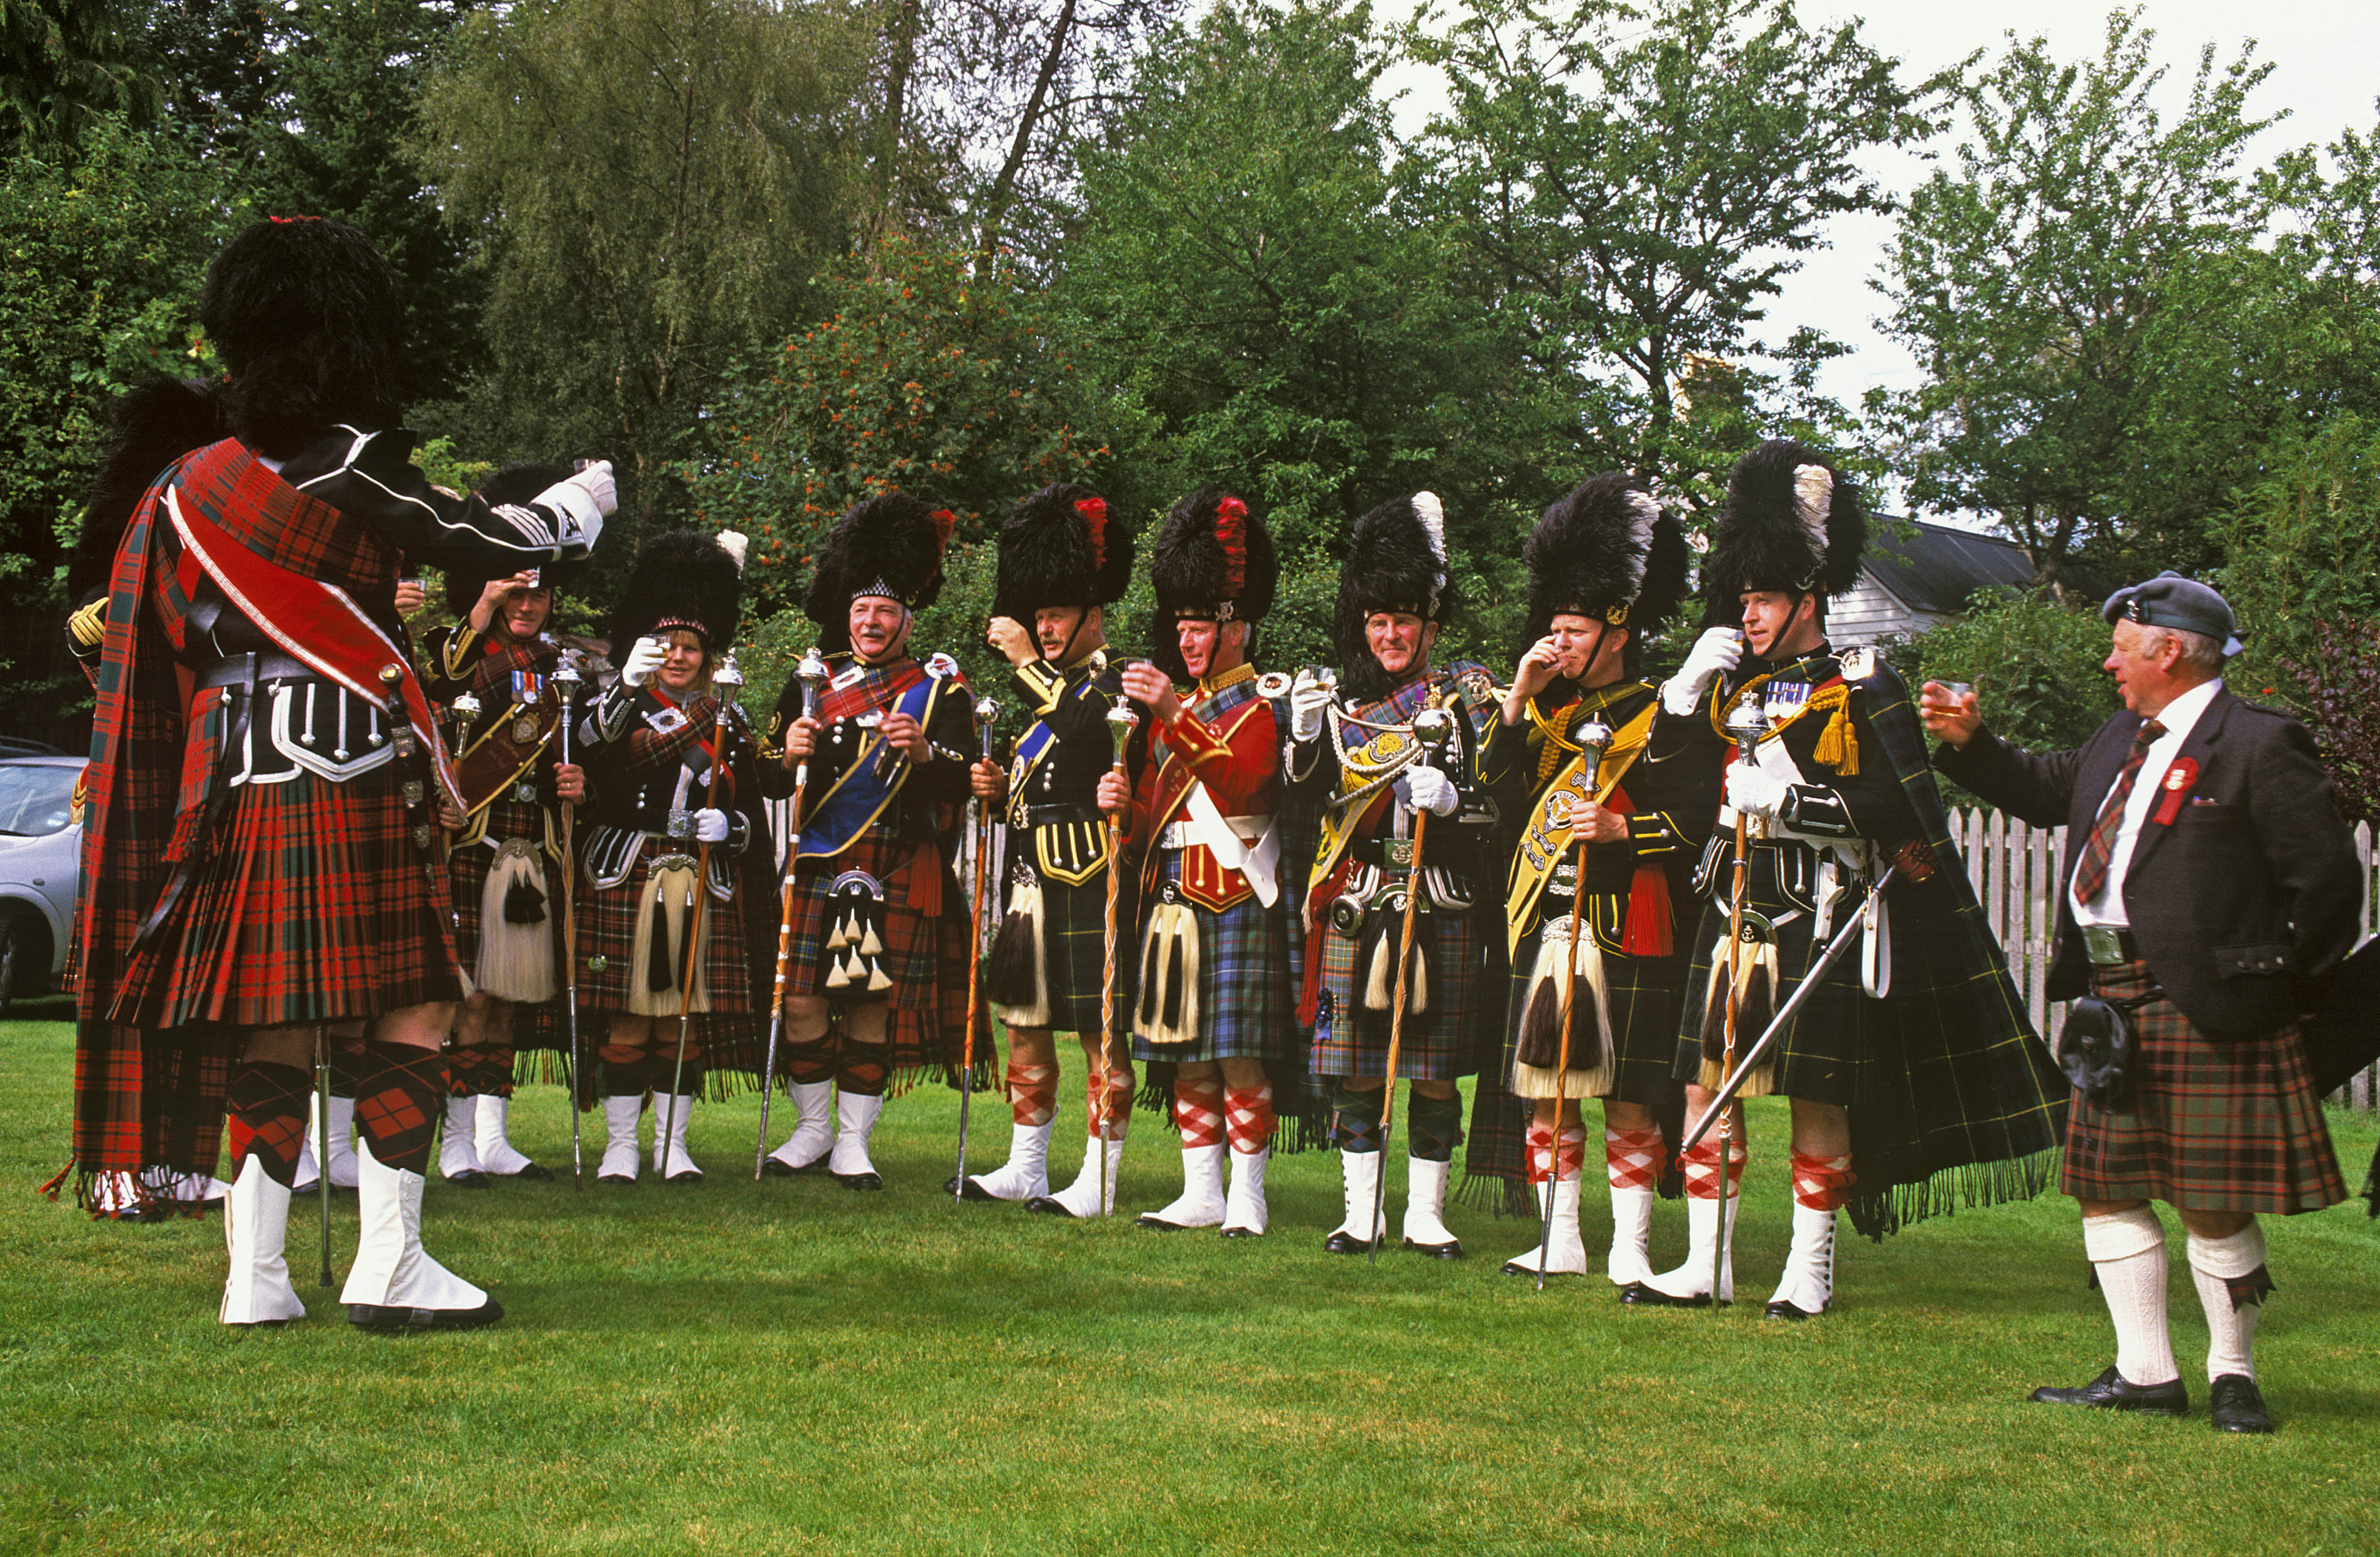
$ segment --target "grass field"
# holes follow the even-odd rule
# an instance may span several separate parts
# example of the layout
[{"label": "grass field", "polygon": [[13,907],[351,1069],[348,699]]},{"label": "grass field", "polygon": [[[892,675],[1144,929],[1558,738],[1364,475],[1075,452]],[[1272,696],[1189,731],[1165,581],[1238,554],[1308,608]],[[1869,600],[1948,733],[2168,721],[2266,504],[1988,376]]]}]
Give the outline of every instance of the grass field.
[{"label": "grass field", "polygon": [[[293,1218],[292,1262],[315,1317],[281,1332],[227,1332],[213,1320],[224,1265],[218,1221],[102,1224],[30,1193],[65,1155],[72,1041],[63,1022],[0,1023],[0,1399],[9,1431],[0,1551],[160,1553],[1187,1552],[2374,1552],[2380,1539],[2380,1231],[2357,1203],[2268,1227],[2278,1291],[2262,1325],[2260,1371],[2282,1431],[2261,1441],[2216,1435],[2203,1415],[2204,1328],[2173,1233],[2175,1339],[2194,1415],[2161,1422],[2029,1405],[2030,1386],[2085,1381],[2113,1356],[2103,1308],[2086,1287],[2071,1206],[2054,1198],[1923,1224],[1881,1246],[1844,1243],[1836,1314],[1802,1327],[1759,1318],[1788,1234],[1781,1112],[1759,1103],[1738,1269],[1748,1302],[1718,1314],[1628,1311],[1602,1281],[1558,1280],[1541,1295],[1497,1269],[1535,1230],[1472,1212],[1450,1216],[1474,1257],[1454,1266],[1385,1253],[1375,1270],[1318,1247],[1338,1216],[1335,1159],[1312,1153],[1275,1163],[1272,1236],[1256,1243],[1054,1222],[932,1194],[950,1170],[956,1101],[924,1091],[892,1102],[876,1141],[889,1192],[856,1197],[828,1181],[748,1179],[757,1101],[703,1107],[692,1126],[702,1186],[430,1188],[431,1247],[505,1303],[505,1323],[472,1335],[387,1339],[355,1332],[310,1282],[311,1221]],[[1140,1121],[1123,1179],[1128,1211],[1162,1204],[1179,1185],[1172,1137]],[[568,1116],[556,1089],[534,1089],[515,1106],[516,1141],[550,1164],[567,1165]],[[2372,1157],[2372,1121],[2333,1114],[2351,1182]],[[1665,1203],[1655,1224],[1658,1265],[1682,1248],[1682,1212]],[[987,1164],[1005,1151],[1004,1111],[979,1111]],[[352,1198],[337,1208],[334,1247],[343,1272],[355,1222]],[[1589,1194],[1589,1248],[1609,1225]],[[1079,1137],[1054,1152],[1072,1176]]]}]

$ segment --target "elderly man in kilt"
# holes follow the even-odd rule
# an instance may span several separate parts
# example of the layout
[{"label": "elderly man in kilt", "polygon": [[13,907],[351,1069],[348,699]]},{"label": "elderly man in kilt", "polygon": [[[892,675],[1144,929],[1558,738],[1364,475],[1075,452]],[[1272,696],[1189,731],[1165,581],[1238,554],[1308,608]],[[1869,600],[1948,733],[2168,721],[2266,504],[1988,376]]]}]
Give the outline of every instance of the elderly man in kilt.
[{"label": "elderly man in kilt", "polygon": [[[883,1187],[868,1150],[890,1077],[928,1069],[952,1075],[962,1062],[969,943],[968,906],[951,871],[955,829],[967,791],[975,741],[970,693],[955,664],[941,654],[921,664],[910,649],[914,613],[939,598],[953,515],[896,492],[864,501],[839,519],[820,548],[804,605],[832,673],[815,718],[802,715],[798,680],[789,677],[776,714],[788,764],[809,761],[794,891],[783,1017],[788,1078],[799,1118],[792,1133],[763,1164],[774,1175],[824,1169],[849,1190]],[[830,1026],[830,1008],[840,1015],[840,1042]]]},{"label": "elderly man in kilt", "polygon": [[[1131,945],[1127,938],[1116,961],[1112,1028],[1101,1041],[1109,859],[1107,821],[1096,804],[1097,783],[1112,766],[1115,751],[1108,718],[1123,682],[1108,653],[1103,613],[1129,586],[1134,556],[1132,531],[1090,488],[1062,482],[1021,501],[1000,531],[997,600],[988,641],[1010,662],[1030,722],[1007,770],[981,761],[974,771],[973,789],[980,803],[1002,808],[1006,822],[1005,907],[989,960],[985,992],[1010,1036],[1006,1082],[1014,1118],[1011,1157],[1002,1169],[969,1176],[963,1198],[1028,1202],[1049,1198],[1078,1213],[1098,1193],[1107,1140],[1122,1143],[1129,1118],[1135,1082],[1123,1030],[1131,1007]],[[1086,1053],[1088,1126],[1083,1170],[1073,1188],[1050,1198],[1046,1162],[1056,1110],[1057,1059],[1053,1030],[1075,1032]],[[1128,899],[1119,904],[1119,923],[1127,933],[1135,920]]]},{"label": "elderly man in kilt", "polygon": [[[638,1175],[638,1129],[648,1092],[654,1098],[653,1166],[665,1183],[698,1184],[704,1175],[685,1144],[693,1107],[710,1072],[733,1067],[725,1052],[748,1024],[751,987],[742,900],[742,856],[768,845],[761,799],[783,786],[782,770],[763,762],[743,712],[714,690],[714,676],[739,624],[743,535],[675,529],[655,536],[641,548],[609,626],[620,673],[586,708],[577,731],[590,797],[580,851],[575,943],[579,1006],[597,1016],[607,1145],[598,1169],[599,1183],[632,1184]],[[708,881],[697,882],[698,868],[708,852]],[[698,916],[695,894],[708,893]]]},{"label": "elderly man in kilt", "polygon": [[[551,678],[568,651],[549,630],[558,568],[483,575],[483,570],[449,569],[445,585],[457,623],[431,630],[423,643],[424,686],[432,700],[452,711],[466,697],[479,706],[476,714],[455,712],[456,777],[465,801],[449,845],[456,949],[472,979],[448,1050],[450,1086],[440,1152],[441,1176],[465,1187],[488,1187],[492,1178],[548,1181],[553,1174],[512,1146],[505,1131],[515,1073],[515,1023],[523,1007],[551,1004],[561,994],[560,873],[576,867],[564,857],[559,806],[586,799],[584,768],[560,762],[556,736],[565,710]],[[519,503],[571,473],[565,467],[525,464],[501,468],[480,487],[482,497],[496,505]]]},{"label": "elderly man in kilt", "polygon": [[[1866,529],[1857,496],[1825,457],[1788,440],[1765,444],[1740,461],[1703,570],[1709,625],[1663,693],[1649,759],[1724,765],[1726,799],[1696,880],[1706,901],[1687,988],[1677,1073],[1687,1084],[1690,1117],[1705,1114],[1720,1083],[1731,1016],[1742,1058],[1805,978],[1821,979],[1743,1090],[1791,1099],[1793,1223],[1786,1270],[1765,1311],[1771,1319],[1807,1320],[1832,1306],[1835,1212],[1847,1207],[1855,1228],[1876,1238],[1953,1203],[2037,1195],[2061,1124],[2063,1086],[2028,1021],[1957,856],[1906,690],[1889,666],[1869,650],[1836,651],[1824,639],[1824,601],[1854,583]],[[1685,1264],[1624,1289],[1630,1303],[1697,1306],[1732,1301],[1731,1259],[1713,1264],[1733,1216],[1745,1154],[1738,1109],[1724,1163],[1716,1126],[1683,1158],[1691,1242]],[[1865,926],[1856,952],[1814,976],[1820,949],[1854,916]],[[1743,837],[1748,859],[1742,937],[1730,939],[1735,841]],[[1729,721],[1745,697],[1760,717],[1750,761],[1741,760]],[[1889,866],[1896,874],[1874,903],[1869,890]]]},{"label": "elderly man in kilt", "polygon": [[2210,1420],[2218,1430],[2271,1432],[2252,1352],[2262,1306],[2274,1288],[2257,1215],[2314,1212],[2347,1198],[2301,1037],[2301,1022],[2356,939],[2362,884],[2353,844],[2309,733],[2289,715],[2240,701],[2223,685],[2222,664],[2239,648],[2229,607],[2214,590],[2169,572],[2111,594],[2102,609],[2114,639],[2107,664],[2125,704],[2082,748],[2036,756],[1983,729],[1973,694],[1926,685],[1923,709],[1942,772],[2037,825],[2066,824],[2069,840],[2049,996],[2073,1000],[2059,1055],[2075,1085],[2060,1187],[2081,1203],[2083,1244],[2117,1332],[2116,1362],[2085,1386],[2035,1390],[2034,1401],[2180,1416],[2188,1398],[2168,1339],[2166,1235],[2150,1200],[2172,1203],[2187,1230],[2187,1259],[2209,1329]]},{"label": "elderly man in kilt", "polygon": [[[1262,1236],[1269,1223],[1263,1186],[1275,1130],[1276,1078],[1268,1066],[1296,1067],[1287,994],[1288,947],[1278,903],[1280,727],[1249,661],[1256,627],[1271,607],[1279,575],[1272,542],[1261,520],[1240,497],[1206,486],[1176,502],[1153,545],[1152,660],[1124,669],[1123,689],[1146,711],[1132,748],[1133,779],[1111,772],[1099,785],[1102,809],[1129,809],[1129,835],[1142,857],[1135,1057],[1150,1064],[1152,1088],[1171,1075],[1172,1101],[1182,1141],[1184,1189],[1173,1203],[1138,1218],[1141,1225],[1163,1231],[1220,1226],[1223,1237]],[[1080,1199],[1039,1203],[1072,1215],[1096,1214],[1111,1200],[1122,1140],[1110,1139],[1101,1179]],[[1175,683],[1196,684],[1189,698],[1176,695]]]},{"label": "elderly man in kilt", "polygon": [[[1385,1234],[1385,1210],[1374,1226],[1385,1145],[1380,1134],[1382,1087],[1410,1080],[1408,1186],[1402,1246],[1443,1259],[1461,1258],[1461,1244],[1441,1220],[1454,1148],[1462,1137],[1457,1080],[1479,1068],[1500,1015],[1502,949],[1488,928],[1497,862],[1496,809],[1474,776],[1481,738],[1500,698],[1489,671],[1471,661],[1433,667],[1430,651],[1453,606],[1441,507],[1432,493],[1388,501],[1355,522],[1333,613],[1335,646],[1344,663],[1346,702],[1318,671],[1301,671],[1289,690],[1292,721],[1289,781],[1320,804],[1320,834],[1302,896],[1305,950],[1300,1019],[1312,1028],[1310,1070],[1332,1080],[1333,1140],[1341,1151],[1346,1217],[1324,1244],[1331,1253],[1362,1253]],[[1388,1075],[1388,1048],[1416,815],[1426,809],[1440,823],[1424,831],[1422,889],[1395,1076]],[[1430,710],[1450,716],[1451,737],[1433,757],[1416,733],[1416,718]]]},{"label": "elderly man in kilt", "polygon": [[170,462],[133,508],[114,555],[88,787],[80,930],[76,1162],[86,1175],[143,1167],[152,1113],[176,1119],[169,1166],[210,1172],[225,1113],[237,1167],[225,1217],[231,1268],[219,1317],[229,1324],[277,1324],[303,1316],[282,1249],[314,1060],[327,1035],[359,1036],[359,1247],[342,1295],[351,1322],[367,1329],[468,1328],[501,1317],[497,1303],[428,1256],[419,1236],[423,1175],[447,1079],[440,1050],[464,987],[450,931],[434,797],[455,798],[454,780],[394,606],[399,555],[460,568],[517,568],[584,553],[611,504],[609,468],[597,467],[504,509],[438,493],[408,462],[413,435],[395,426],[402,305],[397,277],[360,233],[331,221],[261,222],[238,234],[209,267],[200,316],[232,378],[221,394],[231,433]]},{"label": "elderly man in kilt", "polygon": [[[1523,549],[1530,581],[1529,648],[1522,654],[1479,769],[1520,834],[1503,903],[1512,969],[1505,1060],[1478,1085],[1526,1103],[1525,1174],[1549,1232],[1545,1244],[1505,1263],[1508,1272],[1584,1274],[1587,1269],[1579,1220],[1585,1143],[1580,1100],[1599,1096],[1614,1228],[1606,1273],[1621,1288],[1647,1278],[1650,1218],[1668,1157],[1661,1121],[1675,1121],[1682,1098],[1671,1073],[1694,922],[1691,874],[1718,804],[1718,773],[1706,762],[1645,760],[1658,705],[1655,688],[1634,676],[1641,640],[1658,633],[1685,591],[1688,554],[1683,534],[1634,477],[1612,473],[1590,480],[1548,508]],[[1524,1167],[1517,1151],[1483,1171],[1501,1177]],[[1575,927],[1579,936],[1567,979],[1561,965]],[[1569,1022],[1568,1067],[1562,1069],[1564,1020]]]}]

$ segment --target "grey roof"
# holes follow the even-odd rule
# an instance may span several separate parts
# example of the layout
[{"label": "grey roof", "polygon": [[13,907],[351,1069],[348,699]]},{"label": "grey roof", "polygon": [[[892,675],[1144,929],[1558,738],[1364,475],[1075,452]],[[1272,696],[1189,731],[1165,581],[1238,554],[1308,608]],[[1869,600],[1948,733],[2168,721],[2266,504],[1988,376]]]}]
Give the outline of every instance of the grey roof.
[{"label": "grey roof", "polygon": [[1887,520],[1871,541],[1864,565],[1878,584],[1912,610],[1938,614],[1962,614],[1976,590],[1991,586],[2021,590],[2032,584],[2034,570],[2022,549],[2012,542],[1985,534],[1920,520]]}]

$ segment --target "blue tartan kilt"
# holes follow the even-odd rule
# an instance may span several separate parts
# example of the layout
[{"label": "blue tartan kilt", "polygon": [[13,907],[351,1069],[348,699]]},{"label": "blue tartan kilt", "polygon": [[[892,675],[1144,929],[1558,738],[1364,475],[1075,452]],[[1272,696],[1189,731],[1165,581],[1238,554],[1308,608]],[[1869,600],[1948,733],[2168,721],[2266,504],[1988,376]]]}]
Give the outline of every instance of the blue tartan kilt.
[{"label": "blue tartan kilt", "polygon": [[[1193,907],[1198,935],[1197,1035],[1192,1043],[1151,1044],[1135,1029],[1132,1052],[1137,1061],[1180,1063],[1241,1058],[1278,1061],[1292,1058],[1296,1048],[1287,940],[1281,914],[1253,896],[1220,913]],[[1162,882],[1179,882],[1181,853],[1168,852]],[[1141,950],[1141,936],[1135,933],[1131,944],[1136,967]],[[1098,1028],[1094,1008],[1091,1030]]]},{"label": "blue tartan kilt", "polygon": [[[1488,961],[1497,949],[1494,936],[1481,933],[1480,910],[1433,909],[1416,916],[1415,944],[1427,974],[1427,1009],[1406,1017],[1400,1039],[1397,1075],[1402,1079],[1451,1080],[1475,1073],[1482,1067],[1482,1034],[1492,1035],[1500,1028],[1500,1012],[1481,1012],[1480,1001],[1500,997],[1503,982],[1485,977]],[[1385,1074],[1390,1025],[1389,1013],[1363,1009],[1358,943],[1334,931],[1325,931],[1309,1068],[1315,1076],[1380,1078]],[[1391,923],[1387,931],[1392,952],[1401,935],[1401,923]]]}]

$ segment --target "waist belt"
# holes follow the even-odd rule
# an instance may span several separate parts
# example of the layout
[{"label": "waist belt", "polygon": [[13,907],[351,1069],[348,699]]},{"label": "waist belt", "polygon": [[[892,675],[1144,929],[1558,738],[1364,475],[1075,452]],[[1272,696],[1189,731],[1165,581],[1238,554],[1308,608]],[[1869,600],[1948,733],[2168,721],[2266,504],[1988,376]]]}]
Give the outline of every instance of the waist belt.
[{"label": "waist belt", "polygon": [[1355,840],[1348,847],[1348,855],[1355,860],[1383,870],[1410,871],[1413,864],[1413,842],[1409,839],[1400,839],[1373,837]]},{"label": "waist belt", "polygon": [[[1170,823],[1160,830],[1155,841],[1155,847],[1163,850],[1178,850],[1207,843],[1196,823],[1189,821],[1178,821]],[[1267,816],[1227,818],[1232,832],[1244,842],[1249,842],[1262,835],[1271,818]]]},{"label": "waist belt", "polygon": [[2085,926],[2080,927],[2090,963],[2095,966],[2111,967],[2142,960],[2136,942],[2129,929],[2119,927]]},{"label": "waist belt", "polygon": [[318,674],[302,661],[276,650],[254,651],[230,655],[197,671],[196,687],[202,688],[235,687],[275,681],[320,679]]},{"label": "waist belt", "polygon": [[1103,821],[1105,815],[1094,803],[1081,802],[1026,806],[1023,809],[1024,825],[1036,828],[1044,826]]}]

